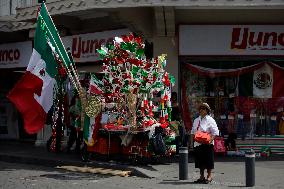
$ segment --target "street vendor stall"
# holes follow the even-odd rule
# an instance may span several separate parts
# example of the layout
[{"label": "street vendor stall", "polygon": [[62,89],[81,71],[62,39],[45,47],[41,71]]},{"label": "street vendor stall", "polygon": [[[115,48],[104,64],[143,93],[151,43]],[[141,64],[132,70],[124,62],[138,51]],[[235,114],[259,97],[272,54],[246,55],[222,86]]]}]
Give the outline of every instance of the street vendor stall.
[{"label": "street vendor stall", "polygon": [[170,126],[172,110],[171,99],[172,86],[174,85],[174,77],[165,71],[166,61],[166,54],[152,59],[147,59],[144,52],[145,48],[142,38],[132,35],[117,37],[112,42],[101,47],[98,51],[103,63],[100,80],[95,74],[79,74],[71,52],[65,48],[43,0],[37,14],[37,22],[34,40],[34,48],[29,64],[25,73],[8,95],[8,98],[12,101],[23,116],[25,131],[30,134],[36,134],[47,125],[51,127],[52,133],[47,143],[47,150],[58,153],[65,150],[65,137],[69,136],[67,143],[67,151],[70,152],[76,140],[76,150],[80,153],[82,144],[88,147],[83,149],[91,153],[110,154],[121,154],[148,157],[155,155],[164,155],[171,154],[175,151],[169,145],[175,137],[175,133]]},{"label": "street vendor stall", "polygon": [[112,44],[107,44],[98,51],[104,63],[102,67],[102,72],[103,76],[101,80],[97,78],[95,74],[91,74],[86,106],[86,112],[84,128],[84,139],[88,147],[88,151],[96,153],[108,155],[113,154],[120,154],[138,157],[150,157],[154,155],[171,155],[176,150],[171,146],[166,144],[174,144],[175,132],[170,128],[171,116],[171,90],[174,83],[174,77],[165,71],[166,61],[166,55],[162,55],[156,58],[150,60],[145,58],[144,51],[144,44],[141,38],[131,34],[120,38],[116,37]]}]

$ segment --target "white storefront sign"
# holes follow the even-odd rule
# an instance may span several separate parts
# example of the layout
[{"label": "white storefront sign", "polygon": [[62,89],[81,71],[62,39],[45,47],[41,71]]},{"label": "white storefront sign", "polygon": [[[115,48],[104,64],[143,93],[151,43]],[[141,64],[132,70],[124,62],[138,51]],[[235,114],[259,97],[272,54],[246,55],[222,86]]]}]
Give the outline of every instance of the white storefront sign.
[{"label": "white storefront sign", "polygon": [[[109,42],[112,42],[115,36],[121,37],[122,35],[126,35],[130,33],[130,29],[120,29],[118,30],[113,30],[93,33],[83,34],[63,37],[62,40],[65,48],[70,48],[73,56],[76,62],[94,62],[100,60],[99,54],[97,53],[97,49]],[[7,44],[0,44],[0,68],[10,68],[27,67],[30,57],[32,53],[32,41],[28,41],[24,42],[20,42]]]},{"label": "white storefront sign", "polygon": [[284,56],[284,25],[181,25],[179,28],[179,55],[187,55],[191,56],[200,55],[271,55],[277,55]]},{"label": "white storefront sign", "polygon": [[32,43],[31,41],[27,41],[25,42],[19,42],[15,43],[1,44],[0,47],[0,68],[10,68],[27,67],[32,51]]},{"label": "white storefront sign", "polygon": [[120,37],[123,35],[128,35],[130,31],[127,29],[121,29],[117,30],[113,30],[100,32],[84,34],[69,36],[63,37],[62,40],[66,48],[70,48],[72,52],[73,57],[75,60],[75,62],[92,62],[100,60],[99,54],[97,53],[97,49],[109,42],[113,41],[114,37]]}]

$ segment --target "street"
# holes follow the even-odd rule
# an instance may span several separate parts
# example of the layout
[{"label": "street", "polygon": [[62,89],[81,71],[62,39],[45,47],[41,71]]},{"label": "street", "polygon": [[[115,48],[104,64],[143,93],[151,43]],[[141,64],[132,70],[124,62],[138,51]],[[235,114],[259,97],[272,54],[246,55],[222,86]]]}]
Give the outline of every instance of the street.
[{"label": "street", "polygon": [[[148,166],[148,169],[157,172],[157,177],[149,179],[131,176],[129,177],[124,177],[74,172],[66,171],[50,167],[46,167],[24,164],[0,162],[0,169],[1,173],[0,182],[0,188],[3,189],[28,188],[38,188],[43,189],[52,188],[61,189],[65,188],[72,189],[84,188],[89,189],[101,188],[108,189],[131,189],[135,188],[152,189],[161,188],[165,189],[184,188],[241,188],[245,188],[244,162],[216,162],[215,166],[214,179],[213,183],[207,185],[203,184],[193,184],[193,182],[198,176],[198,170],[193,168],[194,164],[189,162],[189,179],[184,181],[179,181],[178,174],[178,164],[174,163]],[[256,161],[256,186],[253,188],[261,188],[265,189],[270,188],[277,189],[283,188],[283,181],[284,165],[282,161]]]}]

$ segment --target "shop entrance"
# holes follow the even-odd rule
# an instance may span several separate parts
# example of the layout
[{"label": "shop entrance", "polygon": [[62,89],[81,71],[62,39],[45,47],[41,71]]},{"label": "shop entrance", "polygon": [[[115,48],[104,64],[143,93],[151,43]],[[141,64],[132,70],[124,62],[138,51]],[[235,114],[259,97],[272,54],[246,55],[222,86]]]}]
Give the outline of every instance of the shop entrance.
[{"label": "shop entrance", "polygon": [[268,146],[272,148],[275,153],[284,153],[284,147],[283,143],[284,139],[284,123],[283,116],[284,96],[280,89],[284,87],[281,77],[276,75],[284,74],[284,68],[282,68],[280,62],[271,62],[267,63],[262,61],[238,61],[234,62],[230,61],[214,62],[194,62],[181,60],[181,71],[182,83],[181,92],[183,101],[182,103],[188,105],[183,110],[183,114],[188,115],[189,119],[185,120],[191,129],[191,123],[198,115],[198,106],[200,102],[207,102],[213,110],[212,114],[218,125],[221,136],[227,138],[232,135],[237,141],[237,147],[244,149],[255,148],[260,151],[263,146]]}]

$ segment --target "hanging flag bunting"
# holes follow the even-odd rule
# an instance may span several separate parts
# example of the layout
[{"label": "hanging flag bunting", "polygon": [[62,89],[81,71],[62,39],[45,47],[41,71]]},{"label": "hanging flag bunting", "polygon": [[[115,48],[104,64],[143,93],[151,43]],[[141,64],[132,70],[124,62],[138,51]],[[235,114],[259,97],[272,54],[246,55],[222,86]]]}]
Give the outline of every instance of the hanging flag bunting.
[{"label": "hanging flag bunting", "polygon": [[280,97],[284,96],[283,88],[284,84],[283,79],[280,77],[283,77],[284,71],[284,70],[280,68],[277,66],[272,67],[268,64],[263,64],[263,66],[249,73],[245,74],[239,76],[238,91],[239,89],[239,96],[247,96],[263,98],[271,98]]},{"label": "hanging flag bunting", "polygon": [[270,62],[262,62],[257,64],[249,66],[239,68],[231,69],[220,69],[206,68],[199,66],[188,64],[184,66],[189,69],[194,73],[201,75],[201,76],[213,78],[218,77],[238,77],[238,86],[237,90],[238,90],[237,96],[246,96],[264,98],[268,98],[283,97],[284,93],[282,89],[284,85],[284,82],[282,78],[284,73],[284,69],[277,65]]}]

